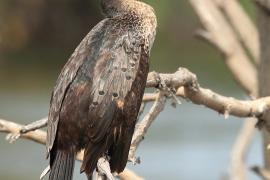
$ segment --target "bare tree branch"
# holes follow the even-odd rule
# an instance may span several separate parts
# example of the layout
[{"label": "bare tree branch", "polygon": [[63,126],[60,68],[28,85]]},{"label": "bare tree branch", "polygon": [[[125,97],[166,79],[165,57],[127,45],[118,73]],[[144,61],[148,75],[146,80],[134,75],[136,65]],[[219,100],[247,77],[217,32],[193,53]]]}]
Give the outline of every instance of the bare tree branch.
[{"label": "bare tree branch", "polygon": [[[6,120],[0,119],[0,132],[16,134],[19,134],[21,129],[23,126],[19,124],[11,122]],[[21,137],[22,137],[26,139],[32,140],[36,142],[41,144],[45,144],[46,138],[46,133],[44,131],[40,130],[35,130],[21,135]]]},{"label": "bare tree branch", "polygon": [[251,143],[252,138],[255,131],[255,127],[257,120],[254,118],[247,118],[240,132],[239,133],[231,153],[230,172],[230,174],[231,180],[246,180],[247,178],[247,174],[246,172],[248,168],[246,166],[244,162],[244,158],[245,159],[248,152],[249,147]]},{"label": "bare tree branch", "polygon": [[[269,36],[270,28],[270,13],[269,8],[270,0],[263,0],[265,1],[260,2],[265,3],[260,5],[257,12],[257,19],[258,29],[260,36],[260,50],[261,58],[260,65],[258,69],[259,93],[259,96],[262,97],[269,96],[270,94],[270,78],[269,74],[270,64],[270,34]],[[267,148],[270,143],[270,128],[268,127],[267,127],[262,129],[263,138],[264,164],[265,164],[264,168],[268,171],[270,171],[270,156],[269,149],[267,149]],[[270,124],[270,117],[264,119],[264,121],[268,124]]]},{"label": "bare tree branch", "polygon": [[[207,107],[225,115],[233,115],[239,117],[258,117],[263,119],[269,116],[270,97],[267,97],[254,100],[238,100],[234,98],[230,97],[226,97],[218,94],[208,89],[201,88],[197,81],[196,76],[185,68],[179,68],[178,71],[173,74],[159,74],[160,78],[163,79],[167,86],[170,86],[178,89],[176,94],[181,96],[190,100],[195,104],[204,105]],[[149,87],[153,87],[158,86],[159,82],[155,77],[150,74],[148,77]]]},{"label": "bare tree branch", "polygon": [[219,49],[219,51],[223,53],[225,57],[225,63],[229,69],[232,73],[235,79],[244,89],[247,93],[253,96],[257,96],[257,89],[253,89],[258,87],[257,85],[257,72],[255,66],[251,63],[242,46],[238,41],[236,36],[233,30],[220,10],[216,3],[211,0],[190,0],[191,4],[198,16],[205,30],[201,30],[199,34],[209,42]]},{"label": "bare tree branch", "polygon": [[[259,64],[260,56],[259,37],[257,28],[244,10],[240,4],[239,1],[235,0],[225,0],[227,1],[221,0],[214,0],[213,3],[217,3],[217,4],[224,12],[228,18],[231,24],[233,29],[236,31],[240,38],[240,39],[245,46],[249,51],[256,63]],[[222,32],[221,34],[220,32],[220,36],[223,36]]]},{"label": "bare tree branch", "polygon": [[165,98],[162,91],[160,91],[157,95],[156,101],[154,103],[148,114],[146,114],[142,121],[136,125],[136,128],[133,137],[129,153],[129,160],[135,164],[135,163],[139,163],[139,160],[135,157],[135,153],[139,145],[143,139],[149,128],[160,112],[164,109],[166,101],[166,96]]},{"label": "bare tree branch", "polygon": [[[253,66],[242,45],[244,45],[257,64],[259,64],[260,56],[259,38],[258,31],[251,20],[240,5],[238,1],[234,0],[190,0],[191,3],[195,11],[198,15],[205,30],[199,31],[199,36],[206,40],[216,47],[221,53],[225,55],[225,62],[228,68],[233,74],[234,78],[251,97],[258,97],[258,92],[257,69]],[[232,151],[231,160],[230,179],[245,180],[246,173],[245,164],[245,157],[247,153],[248,143],[250,142],[251,136],[254,132],[254,127],[251,127],[255,122],[245,121],[241,131],[239,134]],[[146,96],[147,100],[151,98],[151,95]],[[242,44],[238,42],[238,37],[242,42]],[[239,139],[242,139],[242,143]]]},{"label": "bare tree branch", "polygon": [[23,127],[20,131],[21,133],[25,133],[38,129],[40,129],[47,126],[48,119],[46,118],[48,117],[46,117],[42,119],[34,122]]}]

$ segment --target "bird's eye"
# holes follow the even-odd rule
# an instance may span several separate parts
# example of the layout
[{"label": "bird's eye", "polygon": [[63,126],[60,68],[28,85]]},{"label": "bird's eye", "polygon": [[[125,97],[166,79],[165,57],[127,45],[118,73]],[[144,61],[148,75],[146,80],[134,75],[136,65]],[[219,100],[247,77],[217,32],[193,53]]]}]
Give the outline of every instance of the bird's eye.
[{"label": "bird's eye", "polygon": [[99,105],[98,104],[97,100],[96,102],[95,100],[92,104],[95,106]]}]

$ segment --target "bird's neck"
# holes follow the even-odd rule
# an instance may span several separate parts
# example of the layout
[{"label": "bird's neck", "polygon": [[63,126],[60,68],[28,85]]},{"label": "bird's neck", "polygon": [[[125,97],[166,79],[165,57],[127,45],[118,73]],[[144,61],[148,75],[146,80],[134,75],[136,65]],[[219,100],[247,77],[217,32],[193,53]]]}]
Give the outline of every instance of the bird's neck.
[{"label": "bird's neck", "polygon": [[134,0],[101,0],[101,4],[102,10],[105,16],[108,17],[112,17],[123,14],[127,13],[134,9],[134,8],[138,3],[138,1]]}]

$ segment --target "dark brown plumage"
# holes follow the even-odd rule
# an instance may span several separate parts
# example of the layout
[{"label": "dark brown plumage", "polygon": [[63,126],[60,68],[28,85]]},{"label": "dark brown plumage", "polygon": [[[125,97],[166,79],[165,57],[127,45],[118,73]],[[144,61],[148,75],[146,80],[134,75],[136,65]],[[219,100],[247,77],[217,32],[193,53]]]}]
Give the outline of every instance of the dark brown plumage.
[{"label": "dark brown plumage", "polygon": [[51,167],[50,180],[71,180],[72,178],[75,154],[82,149],[85,149],[84,159],[81,168],[81,172],[85,172],[90,179],[100,157],[106,154],[110,157],[109,161],[112,172],[121,172],[125,168],[131,141],[146,82],[149,66],[148,62],[150,50],[155,37],[156,25],[156,18],[153,9],[149,6],[141,2],[133,0],[101,0],[103,12],[107,18],[102,21],[91,30],[89,34],[85,37],[72,55],[64,67],[58,79],[52,95],[49,113],[47,145],[46,145]]}]

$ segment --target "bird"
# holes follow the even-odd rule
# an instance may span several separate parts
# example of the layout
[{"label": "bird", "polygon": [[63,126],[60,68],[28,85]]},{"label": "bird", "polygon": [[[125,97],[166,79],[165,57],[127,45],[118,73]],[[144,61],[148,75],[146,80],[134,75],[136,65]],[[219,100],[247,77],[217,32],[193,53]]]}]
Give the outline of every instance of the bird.
[{"label": "bird", "polygon": [[46,144],[47,158],[49,158],[50,171],[49,180],[72,180],[75,157],[78,152],[84,149],[84,155],[80,171],[85,173],[88,179],[92,179],[93,172],[96,168],[98,159],[104,156],[108,157],[111,172],[119,173],[123,171],[127,163],[129,150],[145,88],[149,69],[149,60],[151,49],[155,40],[157,25],[157,21],[154,9],[150,5],[138,0],[100,0],[101,11],[104,15],[104,19],[97,24],[83,39],[77,47],[64,66],[56,82],[51,96],[48,119],[47,136]]}]

